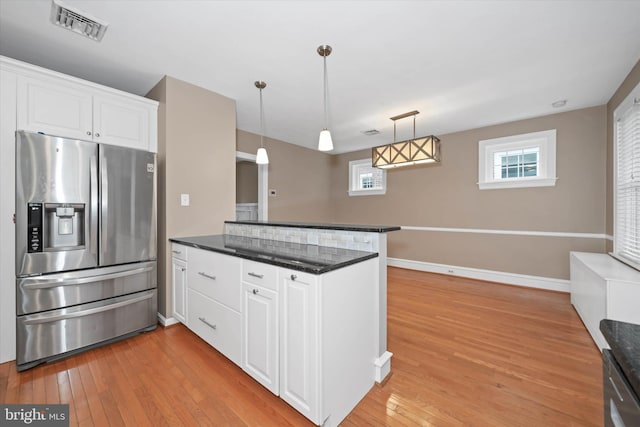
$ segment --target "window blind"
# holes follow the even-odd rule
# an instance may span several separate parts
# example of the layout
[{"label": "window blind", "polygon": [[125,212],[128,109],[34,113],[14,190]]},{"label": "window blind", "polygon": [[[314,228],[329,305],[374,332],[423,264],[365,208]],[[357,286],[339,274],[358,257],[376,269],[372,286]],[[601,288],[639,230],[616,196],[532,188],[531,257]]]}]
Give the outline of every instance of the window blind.
[{"label": "window blind", "polygon": [[632,105],[622,112],[617,119],[616,126],[616,180],[614,192],[615,204],[614,256],[640,270],[640,99],[635,99]]}]

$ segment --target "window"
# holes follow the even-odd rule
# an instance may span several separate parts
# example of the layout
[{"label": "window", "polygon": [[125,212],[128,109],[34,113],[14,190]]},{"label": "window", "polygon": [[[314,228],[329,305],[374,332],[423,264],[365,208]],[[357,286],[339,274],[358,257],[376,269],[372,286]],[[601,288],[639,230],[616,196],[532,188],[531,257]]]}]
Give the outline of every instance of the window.
[{"label": "window", "polygon": [[523,187],[554,186],[556,181],[556,129],[544,131],[479,141],[479,179],[478,184],[480,189],[489,189]]},{"label": "window", "polygon": [[372,167],[372,163],[371,159],[364,159],[349,162],[349,196],[368,195],[376,195],[385,194],[386,190],[386,171],[382,169]]},{"label": "window", "polygon": [[614,116],[615,125],[614,132],[614,223],[614,257],[640,270],[640,83],[615,111]]}]

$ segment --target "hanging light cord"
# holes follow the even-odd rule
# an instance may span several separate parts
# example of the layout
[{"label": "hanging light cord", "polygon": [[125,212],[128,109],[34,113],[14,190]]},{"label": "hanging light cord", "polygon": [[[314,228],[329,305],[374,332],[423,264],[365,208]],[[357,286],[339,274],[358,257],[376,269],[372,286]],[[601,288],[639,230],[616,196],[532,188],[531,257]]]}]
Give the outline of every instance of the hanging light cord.
[{"label": "hanging light cord", "polygon": [[328,123],[327,102],[327,71],[326,58],[327,54],[325,50],[325,52],[323,55],[324,67],[324,123],[325,127],[323,128],[328,129]]},{"label": "hanging light cord", "polygon": [[263,148],[264,124],[263,101],[262,92],[262,88],[260,88],[260,138],[261,148]]}]

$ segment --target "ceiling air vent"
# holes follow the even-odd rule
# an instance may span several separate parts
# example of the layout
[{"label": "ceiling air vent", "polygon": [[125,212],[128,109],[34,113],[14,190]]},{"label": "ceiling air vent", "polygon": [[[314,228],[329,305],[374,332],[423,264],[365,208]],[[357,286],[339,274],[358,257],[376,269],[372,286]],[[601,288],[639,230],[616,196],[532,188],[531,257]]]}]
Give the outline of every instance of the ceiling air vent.
[{"label": "ceiling air vent", "polygon": [[107,28],[108,23],[100,21],[76,9],[66,5],[58,0],[53,0],[52,3],[50,19],[53,24],[57,25],[89,38],[95,41],[101,41]]},{"label": "ceiling air vent", "polygon": [[375,129],[370,129],[372,130],[368,130],[362,131],[360,132],[367,136],[371,136],[376,135],[380,133],[379,131]]}]

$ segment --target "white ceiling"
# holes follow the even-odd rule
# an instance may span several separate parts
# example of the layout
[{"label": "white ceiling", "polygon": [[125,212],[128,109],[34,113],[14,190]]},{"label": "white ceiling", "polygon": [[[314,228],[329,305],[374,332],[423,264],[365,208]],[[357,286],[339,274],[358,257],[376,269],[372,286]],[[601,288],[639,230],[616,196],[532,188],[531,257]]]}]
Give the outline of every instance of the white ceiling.
[{"label": "white ceiling", "polygon": [[[437,135],[606,103],[640,57],[640,1],[188,1],[129,0],[91,1],[64,0],[66,4],[110,24],[100,44],[49,23],[50,0],[0,0],[0,54],[137,94],[143,95],[166,74],[237,100],[237,128],[259,134],[259,92],[252,82],[264,79],[265,132],[267,136],[314,149],[323,124],[322,59],[315,50],[321,43],[333,46],[333,53],[327,58],[330,123],[336,154],[388,143],[393,141],[393,123],[389,117],[417,109],[417,135]],[[399,121],[397,141],[411,137],[411,118]],[[554,109],[550,103],[562,99],[569,100],[564,108]],[[368,137],[360,132],[377,128],[382,134]]]}]

